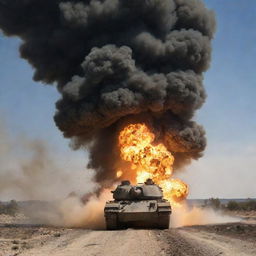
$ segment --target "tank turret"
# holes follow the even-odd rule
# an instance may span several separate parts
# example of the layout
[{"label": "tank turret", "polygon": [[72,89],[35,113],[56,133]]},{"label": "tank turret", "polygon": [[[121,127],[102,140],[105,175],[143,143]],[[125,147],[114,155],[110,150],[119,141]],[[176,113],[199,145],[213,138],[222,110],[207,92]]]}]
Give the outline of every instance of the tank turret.
[{"label": "tank turret", "polygon": [[145,183],[140,183],[136,185],[131,185],[130,181],[122,181],[113,192],[113,201],[108,201],[105,206],[104,210],[106,223],[106,228],[110,230],[112,229],[116,229],[132,227],[155,228],[159,228],[164,229],[169,228],[169,224],[171,211],[171,207],[169,202],[163,198],[163,193],[161,188],[157,185],[149,178]]}]

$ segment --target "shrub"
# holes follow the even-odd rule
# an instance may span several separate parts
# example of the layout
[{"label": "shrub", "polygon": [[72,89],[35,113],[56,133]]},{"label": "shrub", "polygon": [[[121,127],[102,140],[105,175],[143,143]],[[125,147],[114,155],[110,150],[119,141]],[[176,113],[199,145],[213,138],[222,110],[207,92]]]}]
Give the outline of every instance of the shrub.
[{"label": "shrub", "polygon": [[228,206],[227,204],[227,209],[232,210],[240,210],[249,211],[256,210],[256,200],[250,200],[243,202],[229,201]]},{"label": "shrub", "polygon": [[219,199],[217,198],[210,198],[209,201],[209,206],[210,206],[215,209],[219,209],[221,205],[221,203]]},{"label": "shrub", "polygon": [[229,201],[227,205],[227,208],[232,211],[234,210],[238,210],[239,208],[239,206],[237,202],[235,201]]},{"label": "shrub", "polygon": [[256,201],[254,200],[250,200],[248,201],[243,203],[242,206],[243,210],[250,210],[248,211],[252,210],[256,210]]},{"label": "shrub", "polygon": [[15,200],[11,200],[9,203],[5,204],[0,202],[0,214],[4,214],[13,216],[17,213],[19,208],[17,202]]}]

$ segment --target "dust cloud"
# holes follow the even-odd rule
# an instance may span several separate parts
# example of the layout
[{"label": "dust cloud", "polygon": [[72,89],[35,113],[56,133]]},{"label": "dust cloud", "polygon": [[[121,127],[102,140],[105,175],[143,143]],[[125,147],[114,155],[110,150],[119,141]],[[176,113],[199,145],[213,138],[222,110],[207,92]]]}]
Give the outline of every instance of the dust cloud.
[{"label": "dust cloud", "polygon": [[53,149],[46,141],[37,139],[31,138],[23,134],[13,135],[5,124],[5,122],[1,119],[0,130],[0,200],[9,200],[13,199],[18,200],[55,200],[66,197],[69,193],[74,192],[78,194],[88,193],[94,191],[96,188],[95,184],[92,179],[94,174],[93,171],[85,171],[86,167],[83,168],[80,163],[80,159],[76,159],[70,160],[64,156],[60,156],[60,153]]},{"label": "dust cloud", "polygon": [[241,220],[238,218],[228,216],[223,213],[223,212],[215,210],[211,208],[202,208],[194,206],[192,208],[187,205],[184,203],[183,205],[178,207],[173,210],[171,217],[171,222],[170,227],[176,228],[178,227],[187,226],[198,225],[217,224],[221,223],[236,222]]},{"label": "dust cloud", "polygon": [[62,225],[72,227],[78,227],[98,229],[105,229],[104,214],[104,206],[107,200],[110,200],[112,196],[110,190],[104,190],[99,197],[93,196],[90,199],[85,205],[76,197],[71,197],[66,199],[59,204],[59,209],[63,216],[61,222]]},{"label": "dust cloud", "polygon": [[[55,152],[45,141],[31,138],[24,135],[12,135],[9,128],[5,125],[5,121],[1,119],[0,128],[0,200],[8,200],[13,199],[21,201],[21,209],[27,218],[24,222],[35,224],[45,224],[57,226],[93,228],[104,228],[104,223],[103,210],[105,202],[111,198],[111,193],[107,190],[103,190],[99,196],[92,193],[98,188],[93,179],[94,173],[82,169],[74,162],[63,164],[63,159],[58,159],[58,152]],[[86,204],[80,199],[87,194],[93,194],[87,198]]]},{"label": "dust cloud", "polygon": [[104,214],[104,206],[107,200],[110,200],[112,195],[110,190],[103,190],[99,196],[93,195],[84,203],[79,196],[73,194],[63,199],[50,202],[42,202],[30,204],[24,207],[23,211],[28,218],[26,223],[33,224],[39,224],[62,227],[73,228],[101,229],[105,229]]}]

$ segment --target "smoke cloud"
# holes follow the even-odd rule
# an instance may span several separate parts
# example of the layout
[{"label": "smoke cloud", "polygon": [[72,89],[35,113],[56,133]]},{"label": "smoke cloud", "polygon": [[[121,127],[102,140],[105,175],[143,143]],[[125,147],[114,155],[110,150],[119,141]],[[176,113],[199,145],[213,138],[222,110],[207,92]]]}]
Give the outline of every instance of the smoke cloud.
[{"label": "smoke cloud", "polygon": [[207,9],[200,0],[60,0],[0,0],[0,27],[6,36],[19,36],[22,40],[20,51],[21,57],[27,60],[35,69],[34,80],[56,85],[62,97],[56,104],[55,122],[66,138],[71,138],[74,148],[87,147],[91,153],[89,167],[96,169],[97,173],[96,177],[103,187],[109,187],[114,180],[116,163],[120,162],[117,146],[117,137],[121,128],[129,122],[144,121],[153,129],[157,136],[175,156],[175,169],[192,160],[200,157],[206,145],[204,128],[193,121],[194,112],[200,108],[206,99],[206,95],[203,85],[203,73],[209,66],[211,55],[211,42],[215,29],[215,20],[213,12]]}]

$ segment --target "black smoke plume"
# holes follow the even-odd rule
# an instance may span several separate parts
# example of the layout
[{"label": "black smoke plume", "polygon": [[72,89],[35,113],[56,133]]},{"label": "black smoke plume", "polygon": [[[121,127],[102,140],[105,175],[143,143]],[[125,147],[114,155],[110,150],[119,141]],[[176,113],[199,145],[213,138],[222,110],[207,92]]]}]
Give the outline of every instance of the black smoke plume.
[{"label": "black smoke plume", "polygon": [[205,133],[203,128],[192,120],[195,111],[201,107],[205,100],[206,94],[203,85],[203,73],[209,66],[211,54],[211,42],[215,29],[215,20],[213,12],[208,10],[200,0],[0,0],[0,27],[6,36],[19,36],[22,40],[20,48],[21,57],[27,60],[35,69],[34,80],[57,85],[62,98],[56,103],[57,110],[54,118],[57,126],[63,133],[65,137],[72,139],[74,147],[88,147],[91,155],[89,166],[98,170],[96,179],[105,187],[115,178],[115,169],[120,160],[118,150],[116,146],[118,133],[123,125],[130,122],[146,121],[154,130],[158,137],[176,157],[175,166],[177,168],[193,159],[200,157],[206,145]]}]

